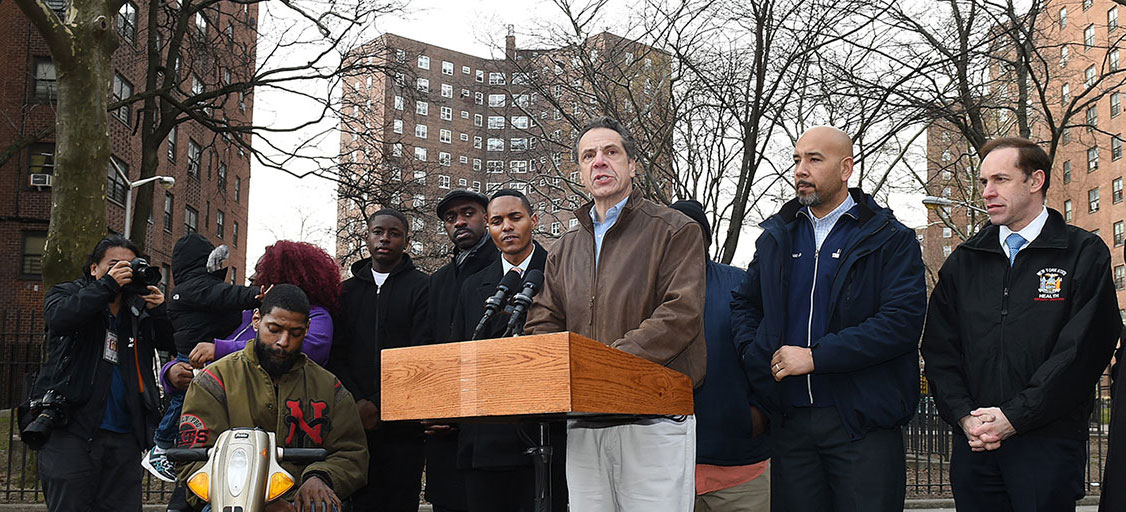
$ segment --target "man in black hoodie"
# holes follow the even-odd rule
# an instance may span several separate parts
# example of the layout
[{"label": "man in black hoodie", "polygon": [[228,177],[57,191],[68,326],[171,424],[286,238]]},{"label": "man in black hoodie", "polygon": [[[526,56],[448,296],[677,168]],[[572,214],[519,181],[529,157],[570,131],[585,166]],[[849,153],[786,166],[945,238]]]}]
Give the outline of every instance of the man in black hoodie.
[{"label": "man in black hoodie", "polygon": [[352,277],[343,283],[340,308],[328,367],[354,396],[367,437],[369,456],[367,485],[352,495],[353,511],[416,512],[419,506],[424,440],[422,426],[416,422],[381,423],[379,419],[380,389],[380,349],[420,345],[430,343],[430,329],[427,323],[428,279],[404,252],[409,238],[407,217],[395,210],[383,208],[369,216],[366,244],[371,256],[352,265]]},{"label": "man in black hoodie", "polygon": [[[430,276],[429,324],[434,327],[434,343],[451,342],[450,331],[460,289],[466,278],[490,265],[497,257],[497,249],[490,237],[485,235],[485,220],[488,198],[480,193],[462,189],[450,191],[437,205],[437,215],[444,223],[448,236],[455,246],[452,260]],[[467,511],[464,476],[456,467],[457,445],[456,427],[451,425],[430,425],[427,431],[429,435],[426,442],[426,497],[434,506],[435,512]]]},{"label": "man in black hoodie", "polygon": [[951,254],[941,268],[931,299],[921,346],[926,371],[940,416],[964,435],[954,446],[949,472],[958,511],[1072,510],[1084,493],[1084,469],[1095,385],[1108,363],[1122,327],[1111,273],[1109,249],[1097,235],[1066,223],[1060,213],[1043,206],[1049,184],[1051,160],[1042,148],[1027,139],[1008,137],[992,140],[981,149],[980,182],[990,222]]}]

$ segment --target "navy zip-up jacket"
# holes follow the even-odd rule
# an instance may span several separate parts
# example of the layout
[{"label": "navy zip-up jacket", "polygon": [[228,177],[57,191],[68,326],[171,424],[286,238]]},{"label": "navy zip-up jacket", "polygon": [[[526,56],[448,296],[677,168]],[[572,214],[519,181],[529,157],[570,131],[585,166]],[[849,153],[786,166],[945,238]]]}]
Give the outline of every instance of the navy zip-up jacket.
[{"label": "navy zip-up jacket", "polygon": [[724,466],[739,466],[757,463],[769,458],[769,439],[767,435],[752,437],[754,426],[750,410],[751,405],[749,387],[741,369],[735,347],[732,341],[730,303],[732,291],[742,282],[745,272],[741,269],[709,260],[706,263],[706,294],[704,314],[704,324],[707,349],[707,377],[694,393],[697,424],[697,463]]},{"label": "navy zip-up jacket", "polygon": [[[920,247],[913,231],[897,221],[891,211],[876,204],[872,198],[856,188],[848,190],[859,206],[856,230],[843,246],[832,280],[827,310],[813,313],[827,316],[827,334],[809,342],[815,366],[814,375],[822,376],[833,392],[833,400],[851,439],[863,438],[868,430],[905,425],[916,410],[919,394],[918,344],[926,309],[926,287]],[[780,385],[773,380],[769,362],[790,329],[807,329],[808,319],[792,319],[795,325],[787,325],[787,298],[793,275],[791,222],[809,222],[796,214],[802,207],[796,199],[785,204],[780,211],[760,224],[764,231],[756,243],[756,253],[740,286],[733,294],[732,309],[733,335],[752,394],[752,402],[776,419],[790,407],[780,397]]]}]

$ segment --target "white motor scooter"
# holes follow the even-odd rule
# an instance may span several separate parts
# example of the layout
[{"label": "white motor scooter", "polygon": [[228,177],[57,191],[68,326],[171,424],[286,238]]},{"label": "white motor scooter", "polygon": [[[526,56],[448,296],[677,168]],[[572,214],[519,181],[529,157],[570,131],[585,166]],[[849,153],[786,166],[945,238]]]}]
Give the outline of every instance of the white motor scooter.
[{"label": "white motor scooter", "polygon": [[303,464],[324,460],[328,453],[322,448],[278,448],[274,433],[255,428],[233,428],[222,433],[212,448],[174,448],[167,451],[169,459],[176,462],[206,461],[205,465],[188,478],[187,487],[202,500],[210,504],[213,512],[263,512],[268,503],[282,496],[295,485],[294,477],[279,465],[281,461]]}]

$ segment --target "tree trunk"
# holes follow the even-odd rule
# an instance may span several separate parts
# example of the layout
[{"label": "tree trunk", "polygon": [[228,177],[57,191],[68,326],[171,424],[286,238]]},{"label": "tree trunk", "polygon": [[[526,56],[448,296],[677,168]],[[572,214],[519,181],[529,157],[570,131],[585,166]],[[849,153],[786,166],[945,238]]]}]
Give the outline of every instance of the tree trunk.
[{"label": "tree trunk", "polygon": [[96,243],[107,234],[106,205],[107,174],[110,155],[110,143],[108,131],[107,97],[111,87],[112,72],[111,55],[117,44],[117,36],[113,26],[113,13],[106,1],[74,0],[71,5],[73,23],[55,33],[55,44],[50,45],[57,74],[58,99],[56,121],[55,183],[52,189],[52,204],[46,251],[43,260],[43,283],[48,287],[80,276],[88,254]]}]

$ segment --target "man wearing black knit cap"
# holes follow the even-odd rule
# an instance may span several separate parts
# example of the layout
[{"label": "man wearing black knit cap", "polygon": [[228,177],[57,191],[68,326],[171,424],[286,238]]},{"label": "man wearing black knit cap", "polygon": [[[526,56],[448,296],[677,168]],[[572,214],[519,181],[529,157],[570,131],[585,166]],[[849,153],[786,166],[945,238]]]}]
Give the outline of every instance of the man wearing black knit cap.
[{"label": "man wearing black knit cap", "polygon": [[[708,258],[706,262],[706,278],[704,320],[708,375],[701,386],[695,389],[694,396],[697,425],[696,450],[696,488],[695,512],[769,511],[770,507],[769,438],[765,436],[765,416],[750,403],[750,390],[741,368],[731,333],[731,293],[743,279],[746,273],[741,269],[719,263]],[[706,249],[710,244],[711,229],[703,206],[696,200],[681,200],[669,206],[701,224]]]},{"label": "man wearing black knit cap", "polygon": [[[467,277],[485,268],[497,258],[498,250],[486,232],[485,223],[488,197],[469,190],[459,189],[450,192],[438,203],[436,211],[454,245],[451,261],[430,276],[429,288],[429,324],[432,328],[434,343],[450,342],[450,328],[460,289]],[[426,443],[426,499],[434,505],[435,512],[467,510],[464,475],[456,468],[457,440],[455,425],[429,425]]]}]

